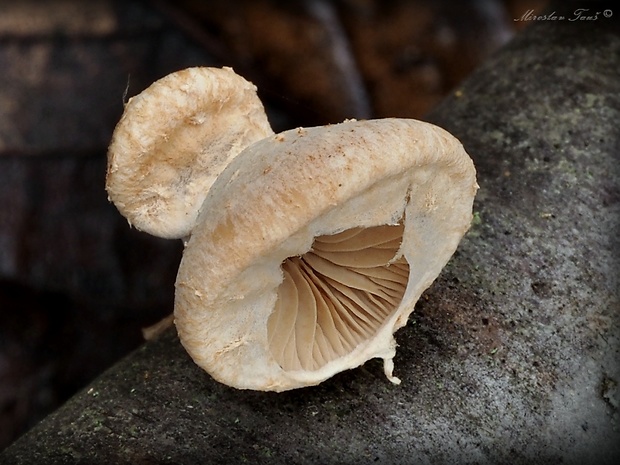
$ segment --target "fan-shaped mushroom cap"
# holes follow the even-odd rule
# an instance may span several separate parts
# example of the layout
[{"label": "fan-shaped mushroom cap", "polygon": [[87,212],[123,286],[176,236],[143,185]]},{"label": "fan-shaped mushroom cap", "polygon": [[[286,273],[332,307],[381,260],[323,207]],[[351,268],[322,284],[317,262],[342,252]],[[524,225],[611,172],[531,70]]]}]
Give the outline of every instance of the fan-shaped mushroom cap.
[{"label": "fan-shaped mushroom cap", "polygon": [[115,129],[108,153],[108,168],[106,187],[109,197],[124,216],[137,228],[159,237],[180,238],[187,236],[193,227],[199,210],[211,184],[232,158],[253,142],[273,134],[261,102],[256,94],[256,87],[228,68],[201,68],[186,69],[167,75],[128,101],[121,119]]},{"label": "fan-shaped mushroom cap", "polygon": [[471,222],[473,200],[477,188],[474,165],[458,140],[439,127],[413,120],[388,119],[365,121],[351,121],[324,127],[291,130],[251,144],[228,165],[210,189],[183,255],[176,283],[175,322],[182,342],[194,361],[219,381],[238,388],[279,391],[316,384],[339,372],[360,365],[372,357],[384,358],[386,375],[396,382],[391,369],[396,346],[393,333],[404,325],[421,293],[431,284],[456,248]]}]

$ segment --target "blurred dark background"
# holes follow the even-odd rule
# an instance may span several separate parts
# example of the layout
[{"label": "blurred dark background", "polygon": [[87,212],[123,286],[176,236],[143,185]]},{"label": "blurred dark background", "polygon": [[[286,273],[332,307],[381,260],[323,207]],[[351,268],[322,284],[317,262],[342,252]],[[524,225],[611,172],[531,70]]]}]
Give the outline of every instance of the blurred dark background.
[{"label": "blurred dark background", "polygon": [[516,20],[531,10],[541,13],[545,0],[473,0],[458,2],[435,0],[222,0],[202,1],[26,0],[0,2],[0,450],[124,355],[143,342],[141,330],[172,312],[175,275],[182,250],[180,241],[159,240],[133,230],[107,200],[104,185],[107,146],[115,124],[122,112],[124,95],[131,97],[165,74],[190,66],[230,66],[257,85],[275,130],[339,122],[346,118],[406,117],[421,118],[446,94],[457,91],[459,82],[529,22]]}]

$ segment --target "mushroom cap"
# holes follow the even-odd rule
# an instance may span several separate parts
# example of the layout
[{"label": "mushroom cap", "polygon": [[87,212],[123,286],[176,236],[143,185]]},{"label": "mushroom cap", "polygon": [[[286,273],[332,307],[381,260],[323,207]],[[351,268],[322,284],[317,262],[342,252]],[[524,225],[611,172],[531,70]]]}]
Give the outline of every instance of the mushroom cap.
[{"label": "mushroom cap", "polygon": [[[182,343],[195,362],[219,381],[237,388],[281,391],[319,383],[339,372],[359,366],[373,357],[383,358],[386,376],[396,382],[391,370],[396,345],[393,335],[407,320],[422,292],[429,287],[451,256],[471,222],[473,201],[477,188],[474,165],[458,140],[435,125],[408,119],[383,119],[366,121],[350,121],[324,127],[291,130],[263,139],[247,147],[226,167],[210,189],[182,257],[176,283],[175,322]],[[379,282],[386,289],[374,290]]]},{"label": "mushroom cap", "polygon": [[256,87],[229,68],[196,67],[186,69],[167,75],[127,102],[122,116],[114,131],[108,151],[108,164],[106,187],[110,199],[133,226],[153,235],[166,238],[182,238],[188,236],[194,226],[199,210],[212,183],[232,158],[253,142],[273,134],[261,102],[256,93]]}]

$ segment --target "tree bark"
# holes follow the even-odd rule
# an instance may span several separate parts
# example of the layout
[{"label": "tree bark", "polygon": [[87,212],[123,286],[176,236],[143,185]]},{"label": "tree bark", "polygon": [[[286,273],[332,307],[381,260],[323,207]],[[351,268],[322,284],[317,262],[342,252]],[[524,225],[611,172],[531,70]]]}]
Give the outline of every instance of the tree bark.
[{"label": "tree bark", "polygon": [[361,368],[343,373],[316,387],[277,394],[234,390],[215,382],[190,361],[172,330],[143,346],[108,371],[2,453],[0,464],[12,464],[281,463],[522,463],[620,463],[619,405],[620,401],[620,283],[618,278],[620,209],[620,13],[596,2],[588,4],[590,19],[573,21],[577,5],[564,3],[553,10],[557,19],[536,20],[483,66],[427,117],[459,137],[477,165],[480,188],[476,201],[474,223],[449,264],[418,304],[407,327],[399,331],[395,373],[403,382],[394,386],[384,378],[380,361],[372,360]]}]

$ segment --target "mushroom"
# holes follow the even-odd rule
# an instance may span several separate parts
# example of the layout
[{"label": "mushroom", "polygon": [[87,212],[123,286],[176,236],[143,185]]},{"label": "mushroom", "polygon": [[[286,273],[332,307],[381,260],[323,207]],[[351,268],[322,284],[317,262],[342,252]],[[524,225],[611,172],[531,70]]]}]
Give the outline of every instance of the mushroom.
[{"label": "mushroom", "polygon": [[[180,230],[187,239],[176,281],[174,320],[181,342],[194,361],[216,379],[235,388],[280,391],[318,384],[337,373],[360,365],[372,358],[383,358],[385,376],[396,384],[400,382],[393,374],[393,359],[396,352],[395,331],[404,326],[422,292],[430,286],[454,252],[472,220],[472,206],[477,187],[474,165],[458,140],[438,126],[411,119],[390,118],[364,121],[350,121],[322,127],[300,128],[266,136],[253,141],[231,121],[231,133],[244,135],[244,149],[233,156],[211,185],[200,192],[201,203],[190,227],[175,228],[174,209],[186,202],[176,197],[160,209],[166,216],[167,230]],[[114,136],[110,157],[115,158],[113,146],[125,147],[124,137],[140,138],[139,120],[132,130]],[[131,189],[135,196],[150,188],[145,178],[133,179]],[[198,148],[201,157],[215,150]],[[176,154],[165,155],[166,168]],[[179,171],[192,168],[173,162]],[[190,189],[175,189],[178,194],[187,195]],[[143,209],[139,202],[130,207],[133,211]],[[195,161],[198,157],[183,155],[181,159]],[[240,127],[247,125],[246,117],[240,116]],[[125,115],[119,125],[130,125]],[[118,164],[116,174],[127,168]],[[219,138],[209,135],[203,142]],[[232,139],[227,132],[219,137]]]},{"label": "mushroom", "polygon": [[251,143],[273,134],[262,104],[256,93],[256,87],[227,67],[222,68],[194,67],[167,75],[127,102],[122,116],[114,131],[108,154],[106,189],[110,198],[124,217],[138,229],[162,238],[181,238],[189,235],[203,201],[212,183],[229,161]]}]

